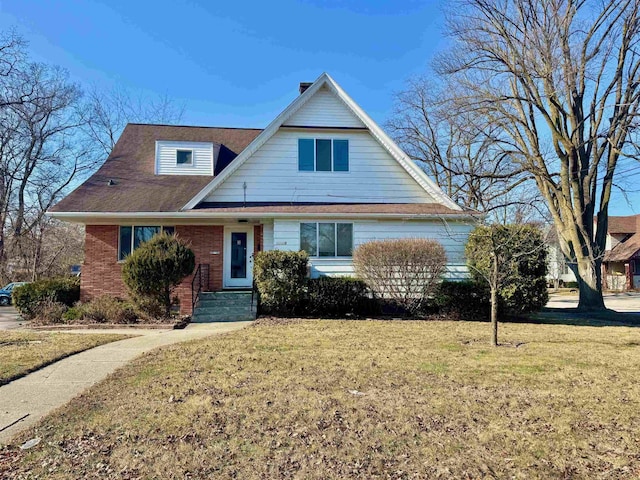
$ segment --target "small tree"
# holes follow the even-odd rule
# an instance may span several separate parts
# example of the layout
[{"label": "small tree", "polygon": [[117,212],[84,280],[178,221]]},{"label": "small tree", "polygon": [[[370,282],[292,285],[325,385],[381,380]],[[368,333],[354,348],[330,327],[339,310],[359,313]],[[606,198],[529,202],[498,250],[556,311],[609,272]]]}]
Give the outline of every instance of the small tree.
[{"label": "small tree", "polygon": [[546,255],[546,248],[540,229],[530,225],[493,225],[477,227],[471,234],[465,250],[470,272],[475,281],[488,284],[491,294],[492,345],[498,346],[498,302],[510,313],[523,313],[537,310],[544,306],[548,299],[545,276],[547,272]]},{"label": "small tree", "polygon": [[124,282],[135,299],[151,300],[162,306],[166,316],[170,316],[171,302],[171,291],[188,275],[192,273],[195,267],[195,255],[185,242],[173,235],[163,233],[155,236],[147,242],[143,243],[130,255],[126,259],[123,266],[122,274]]},{"label": "small tree", "polygon": [[353,254],[354,269],[358,277],[365,281],[375,294],[382,298],[390,299],[411,313],[418,313],[428,298],[433,294],[444,272],[447,259],[445,251],[441,244],[434,240],[424,239],[398,239],[367,242],[357,247]]}]

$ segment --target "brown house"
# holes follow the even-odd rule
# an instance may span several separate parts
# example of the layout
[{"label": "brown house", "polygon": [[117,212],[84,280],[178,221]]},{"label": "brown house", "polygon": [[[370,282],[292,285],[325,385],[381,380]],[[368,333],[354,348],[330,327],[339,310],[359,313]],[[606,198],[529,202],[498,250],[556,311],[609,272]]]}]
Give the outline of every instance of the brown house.
[{"label": "brown house", "polygon": [[603,288],[611,290],[628,290],[640,288],[640,214],[630,216],[615,216],[609,217],[609,225],[603,262]]}]

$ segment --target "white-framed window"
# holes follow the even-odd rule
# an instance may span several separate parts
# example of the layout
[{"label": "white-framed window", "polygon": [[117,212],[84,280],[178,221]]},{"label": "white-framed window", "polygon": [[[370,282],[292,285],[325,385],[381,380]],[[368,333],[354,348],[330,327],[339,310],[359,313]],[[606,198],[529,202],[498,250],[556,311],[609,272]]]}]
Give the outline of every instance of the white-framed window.
[{"label": "white-framed window", "polygon": [[175,233],[175,227],[171,226],[119,226],[119,233],[118,261],[122,261],[136,249],[140,244],[149,240],[155,235],[161,232],[167,233],[171,235]]},{"label": "white-framed window", "polygon": [[315,222],[300,222],[300,249],[305,251],[312,257],[351,257],[353,250],[353,223]]},{"label": "white-framed window", "polygon": [[305,138],[298,138],[298,169],[302,172],[349,172],[349,141],[345,139]]},{"label": "white-framed window", "polygon": [[176,166],[193,166],[193,149],[176,149]]}]

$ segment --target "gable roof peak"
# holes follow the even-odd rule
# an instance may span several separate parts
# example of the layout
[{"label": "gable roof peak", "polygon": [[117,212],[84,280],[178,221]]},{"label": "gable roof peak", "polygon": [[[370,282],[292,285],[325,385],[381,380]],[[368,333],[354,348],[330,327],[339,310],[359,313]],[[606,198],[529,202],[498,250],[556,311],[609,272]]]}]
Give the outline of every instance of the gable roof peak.
[{"label": "gable roof peak", "polygon": [[184,206],[181,210],[189,210],[194,208],[230,176],[268,140],[278,131],[281,126],[316,94],[325,84],[365,126],[374,138],[407,172],[434,200],[443,205],[454,210],[461,211],[461,207],[445,194],[435,182],[429,178],[377,124],[338,84],[327,72],[323,72],[320,76],[282,111],[242,152],[231,165],[226,168]]}]

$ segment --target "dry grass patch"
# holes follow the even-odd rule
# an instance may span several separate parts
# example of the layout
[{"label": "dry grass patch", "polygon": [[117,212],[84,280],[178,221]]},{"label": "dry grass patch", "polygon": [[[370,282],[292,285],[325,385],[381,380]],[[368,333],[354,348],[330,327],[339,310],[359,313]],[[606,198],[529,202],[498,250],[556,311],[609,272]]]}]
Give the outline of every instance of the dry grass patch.
[{"label": "dry grass patch", "polygon": [[127,335],[105,334],[84,334],[6,331],[0,331],[0,386],[70,355],[107,343],[129,337]]},{"label": "dry grass patch", "polygon": [[[151,352],[115,374],[14,440],[14,445],[0,451],[0,478],[298,478],[302,479],[375,478],[636,478],[640,473],[640,382],[636,381],[640,370],[639,330],[625,327],[596,328],[553,325],[507,324],[502,327],[500,338],[511,346],[494,349],[488,345],[488,324],[458,322],[306,321],[253,327],[233,334],[172,346]],[[43,441],[31,450],[19,451],[16,445],[37,435]]]}]

